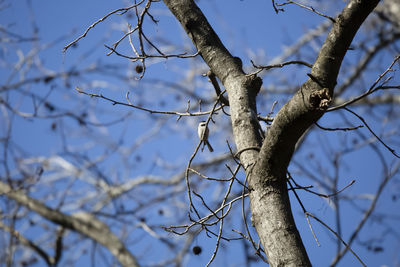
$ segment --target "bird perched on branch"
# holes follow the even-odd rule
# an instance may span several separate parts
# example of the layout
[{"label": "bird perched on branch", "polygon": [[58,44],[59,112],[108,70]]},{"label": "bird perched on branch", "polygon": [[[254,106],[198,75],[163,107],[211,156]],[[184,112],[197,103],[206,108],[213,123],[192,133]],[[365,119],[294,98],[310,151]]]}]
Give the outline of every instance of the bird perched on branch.
[{"label": "bird perched on branch", "polygon": [[208,140],[209,132],[209,130],[205,121],[203,121],[199,123],[198,128],[198,135],[200,139],[203,143],[202,151],[204,150],[204,146],[207,145],[209,151],[212,152],[214,151]]}]

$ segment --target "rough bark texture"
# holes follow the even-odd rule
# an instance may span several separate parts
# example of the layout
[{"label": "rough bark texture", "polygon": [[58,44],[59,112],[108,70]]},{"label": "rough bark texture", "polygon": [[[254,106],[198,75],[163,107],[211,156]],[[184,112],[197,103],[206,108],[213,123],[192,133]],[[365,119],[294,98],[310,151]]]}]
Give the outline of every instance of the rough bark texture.
[{"label": "rough bark texture", "polygon": [[213,30],[200,10],[192,0],[164,0],[165,3],[179,21],[210,68],[222,82],[228,93],[234,138],[238,151],[243,151],[240,155],[241,162],[245,168],[249,180],[252,220],[266,253],[271,266],[311,266],[310,262],[300,236],[295,225],[291,210],[286,183],[286,172],[297,141],[306,130],[322,116],[330,101],[342,60],[354,36],[364,20],[379,2],[378,0],[351,0],[338,17],[321,49],[317,59],[314,64],[308,81],[303,84],[298,92],[279,111],[267,133],[260,152],[254,149],[246,149],[260,146],[261,140],[258,131],[258,123],[255,117],[256,111],[256,96],[261,85],[261,80],[253,76],[246,76],[243,72],[240,61],[229,53]]},{"label": "rough bark texture", "polygon": [[349,2],[337,19],[321,49],[317,59],[314,64],[311,73],[312,78],[303,84],[298,92],[284,105],[275,118],[273,123],[268,131],[256,164],[252,170],[249,181],[251,190],[251,206],[253,223],[265,249],[271,266],[311,266],[295,225],[291,211],[286,184],[286,172],[297,141],[306,130],[323,115],[326,104],[330,101],[342,60],[357,31],[365,19],[378,3],[378,0],[372,1],[368,0],[362,1],[355,0]]},{"label": "rough bark texture", "polygon": [[132,267],[139,266],[135,258],[126,248],[119,238],[112,233],[106,225],[91,215],[86,213],[79,213],[71,216],[58,211],[54,210],[33,198],[27,196],[26,193],[19,190],[14,190],[7,184],[0,182],[0,194],[6,194],[11,199],[37,213],[47,219],[66,228],[87,236],[101,244],[109,250],[120,263],[123,267]]},{"label": "rough bark texture", "polygon": [[[202,12],[192,0],[164,0],[165,3],[181,24],[193,42],[202,57],[216,76],[220,79],[228,93],[233,131],[236,144],[238,151],[251,147],[261,147],[261,139],[258,130],[258,123],[255,114],[257,114],[255,98],[261,86],[261,79],[255,76],[246,76],[243,71],[240,59],[233,57],[225,47],[206,19]],[[255,150],[247,150],[241,154],[241,161],[246,167],[255,162],[258,152]]]}]

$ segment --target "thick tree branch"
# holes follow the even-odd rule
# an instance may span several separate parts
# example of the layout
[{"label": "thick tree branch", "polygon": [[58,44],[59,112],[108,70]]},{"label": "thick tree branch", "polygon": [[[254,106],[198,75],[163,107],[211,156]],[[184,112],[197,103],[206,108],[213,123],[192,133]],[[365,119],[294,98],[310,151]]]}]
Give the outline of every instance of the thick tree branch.
[{"label": "thick tree branch", "polygon": [[204,15],[195,3],[191,0],[164,0],[164,2],[181,24],[188,35],[192,40],[196,48],[204,60],[210,67],[212,71],[222,82],[224,84],[227,77],[231,75],[234,76],[240,76],[244,74],[240,65],[224,46],[221,41],[208,22]]},{"label": "thick tree branch", "polygon": [[304,132],[323,115],[331,99],[341,63],[357,31],[365,19],[378,3],[378,0],[351,0],[337,18],[320,51],[311,71],[310,79],[303,84],[298,92],[279,111],[267,133],[256,164],[249,179],[252,215],[253,223],[266,250],[271,266],[311,266],[293,220],[286,185],[286,171],[294,150],[296,143]]},{"label": "thick tree branch", "polygon": [[204,15],[193,0],[164,0],[164,2],[181,24],[202,57],[213,73],[217,76],[224,86],[228,93],[233,131],[236,145],[238,151],[244,151],[240,156],[242,164],[246,167],[254,163],[258,152],[255,150],[244,150],[251,147],[259,147],[261,144],[261,139],[257,117],[256,103],[255,98],[261,86],[262,82],[260,78],[253,75],[246,76],[242,69],[242,63],[240,59],[231,55],[222,43],[218,36],[212,28]]},{"label": "thick tree branch", "polygon": [[[266,136],[259,158],[258,165],[268,167],[275,170],[280,169],[280,177],[284,177],[295,145],[297,141],[307,128],[319,119],[323,114],[325,105],[320,106],[330,100],[342,60],[354,36],[364,20],[377,4],[379,0],[369,1],[354,1],[349,2],[342,12],[338,17],[321,49],[317,59],[314,64],[310,75],[314,79],[310,79],[303,84],[300,89],[282,108],[278,113]],[[282,166],[276,169],[275,166]]]},{"label": "thick tree branch", "polygon": [[87,236],[106,247],[118,260],[122,266],[130,267],[133,266],[139,266],[133,255],[129,252],[121,241],[110,230],[107,225],[100,221],[90,214],[82,212],[71,216],[55,210],[28,196],[22,190],[14,190],[7,184],[0,182],[0,194],[4,194],[9,198],[18,202],[18,203],[39,214],[43,217],[53,222],[66,228]]},{"label": "thick tree branch", "polygon": [[[258,92],[261,82],[257,77],[244,75],[240,61],[236,60],[226,49],[200,10],[192,0],[163,0],[181,24],[193,42],[200,54],[211,70],[221,81],[228,92],[234,137],[238,151],[244,151],[240,156],[241,161],[250,176],[249,180],[251,201],[252,219],[266,252],[271,266],[307,266],[311,265],[292,216],[286,185],[285,174],[297,141],[306,130],[323,115],[331,99],[342,60],[351,43],[354,36],[364,20],[379,1],[350,1],[336,20],[314,64],[310,74],[310,78],[281,110],[277,115],[267,134],[260,153],[256,149],[247,151],[247,147],[257,147],[260,143],[257,125],[256,106],[255,98]],[[254,167],[254,163],[258,153],[258,159]]]}]

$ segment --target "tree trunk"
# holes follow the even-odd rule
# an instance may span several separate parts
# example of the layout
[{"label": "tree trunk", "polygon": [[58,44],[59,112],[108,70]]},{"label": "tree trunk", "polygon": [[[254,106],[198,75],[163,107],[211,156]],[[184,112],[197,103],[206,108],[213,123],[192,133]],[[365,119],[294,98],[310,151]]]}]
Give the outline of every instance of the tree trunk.
[{"label": "tree trunk", "polygon": [[256,116],[256,97],[262,83],[259,77],[253,76],[246,76],[241,67],[241,62],[230,54],[216,34],[201,11],[192,0],[163,0],[181,24],[204,60],[208,65],[213,73],[220,79],[228,93],[234,138],[241,162],[245,169],[249,184],[252,221],[267,255],[270,266],[311,266],[309,259],[294,221],[290,205],[286,183],[286,177],[287,169],[297,141],[306,130],[321,117],[331,100],[342,60],[357,31],[365,19],[378,3],[378,0],[351,0],[336,19],[330,32],[320,51],[311,71],[310,79],[303,84],[300,89],[277,114],[261,146],[262,140],[259,133],[259,126]]}]

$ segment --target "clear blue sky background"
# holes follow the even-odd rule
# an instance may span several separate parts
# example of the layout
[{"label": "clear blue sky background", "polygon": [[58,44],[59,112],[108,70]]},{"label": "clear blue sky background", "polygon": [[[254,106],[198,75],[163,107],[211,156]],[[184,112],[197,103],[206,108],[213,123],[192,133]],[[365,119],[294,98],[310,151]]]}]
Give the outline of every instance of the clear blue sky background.
[{"label": "clear blue sky background", "polygon": [[[125,6],[121,1],[95,0],[77,1],[79,0],[61,1],[47,0],[31,1],[33,13],[27,8],[28,1],[15,0],[10,2],[10,7],[0,13],[0,25],[8,25],[9,30],[17,34],[30,36],[33,30],[32,17],[37,24],[39,43],[47,43],[69,35],[45,51],[41,57],[45,66],[55,70],[68,70],[70,66],[78,61],[83,67],[96,60],[100,60],[104,63],[124,63],[122,58],[104,56],[108,51],[104,48],[103,43],[110,45],[119,38],[119,33],[112,30],[114,21],[118,21],[118,16],[111,17],[104,23],[97,25],[79,44],[77,48],[71,49],[63,56],[62,48],[80,34],[92,23],[110,11]],[[285,45],[289,45],[302,36],[307,29],[322,22],[322,18],[304,10],[293,6],[287,7],[285,12],[278,15],[274,12],[270,1],[252,0],[236,0],[222,1],[200,0],[199,4],[211,24],[229,50],[235,55],[241,57],[245,66],[250,66],[250,58],[263,65],[280,54]],[[14,129],[14,141],[33,155],[54,155],[61,145],[59,138],[51,134],[50,127],[51,121],[30,121],[26,119],[16,118]],[[296,221],[314,266],[328,266],[335,252],[334,237],[312,220],[312,224],[322,246],[318,248],[296,201],[292,199]],[[348,156],[349,161],[342,164],[354,165],[350,172],[343,169],[341,175],[345,176],[342,187],[355,178],[356,184],[350,190],[374,193],[376,188],[375,177],[379,177],[381,170],[374,168],[375,157],[355,157]],[[166,35],[177,44],[190,48],[190,43],[179,25],[163,6],[163,2],[153,4],[160,12],[153,15],[161,20],[155,32],[161,36]],[[390,266],[396,259],[399,263],[399,242],[388,236],[389,243],[385,242],[385,250],[381,253],[372,253],[359,245],[356,253],[370,266]],[[330,225],[334,223],[329,202],[300,192],[304,205]],[[176,158],[180,161],[184,161],[192,150],[193,144],[192,139],[182,140],[181,136],[171,137],[172,145],[189,144],[187,149],[177,150],[160,148],[158,152],[165,158]],[[151,64],[147,71],[147,78],[155,77],[168,80],[180,79],[181,77],[170,74],[169,67],[175,64],[180,64],[177,59]],[[191,257],[186,266],[203,266],[210,258],[214,243],[204,246],[204,251],[199,257]],[[139,120],[134,129],[129,127],[117,129],[112,134],[117,136],[124,131],[131,132],[134,138],[140,135],[150,122]],[[380,213],[394,213],[398,217],[399,203],[386,200],[378,203]],[[354,217],[349,206],[343,205],[343,224],[355,225],[360,219],[359,213]],[[323,137],[319,137],[320,132],[315,132],[313,139],[326,138],[333,147],[340,144],[340,135],[347,133],[324,133]],[[349,252],[338,266],[360,266]],[[54,101],[62,101],[66,108],[73,107],[80,103],[71,103],[60,95],[54,95]],[[2,56],[9,61],[17,61],[16,51],[11,50]],[[96,105],[104,105],[107,112],[113,109],[126,110],[122,107],[112,107],[107,103],[100,101]],[[224,249],[228,250],[241,250],[240,246],[229,242]],[[224,262],[224,257],[236,254],[224,253],[222,257],[217,258],[215,267]],[[121,91],[110,91],[113,97],[123,99],[124,95]],[[0,75],[1,84],[12,70],[4,70]],[[335,115],[328,114],[320,123],[328,123]],[[202,234],[194,244],[204,245],[205,238]],[[367,224],[365,231],[374,231],[374,224]],[[80,58],[81,54],[89,51],[93,52],[88,57]],[[163,146],[164,139],[154,143],[154,146]],[[106,77],[92,76],[98,81],[106,80]],[[305,81],[307,77],[299,75],[299,83]],[[314,153],[318,156],[323,154],[316,148]],[[305,156],[299,155],[298,160],[307,160]],[[87,259],[83,258],[79,263],[83,266]],[[25,112],[31,112],[28,102]],[[366,149],[361,154],[369,154],[370,150]],[[344,228],[344,236],[348,237],[348,233]],[[385,153],[388,159],[392,159],[390,154]],[[394,193],[388,188],[387,195]],[[32,47],[27,44],[25,52]],[[107,121],[108,114],[101,117]],[[75,94],[72,85],[70,94]],[[256,53],[256,58],[249,56]],[[139,173],[145,170],[134,170]],[[17,97],[11,101],[19,101]],[[331,161],[327,157],[326,164]],[[175,118],[168,120],[172,123]],[[240,262],[235,266],[242,266]]]}]

